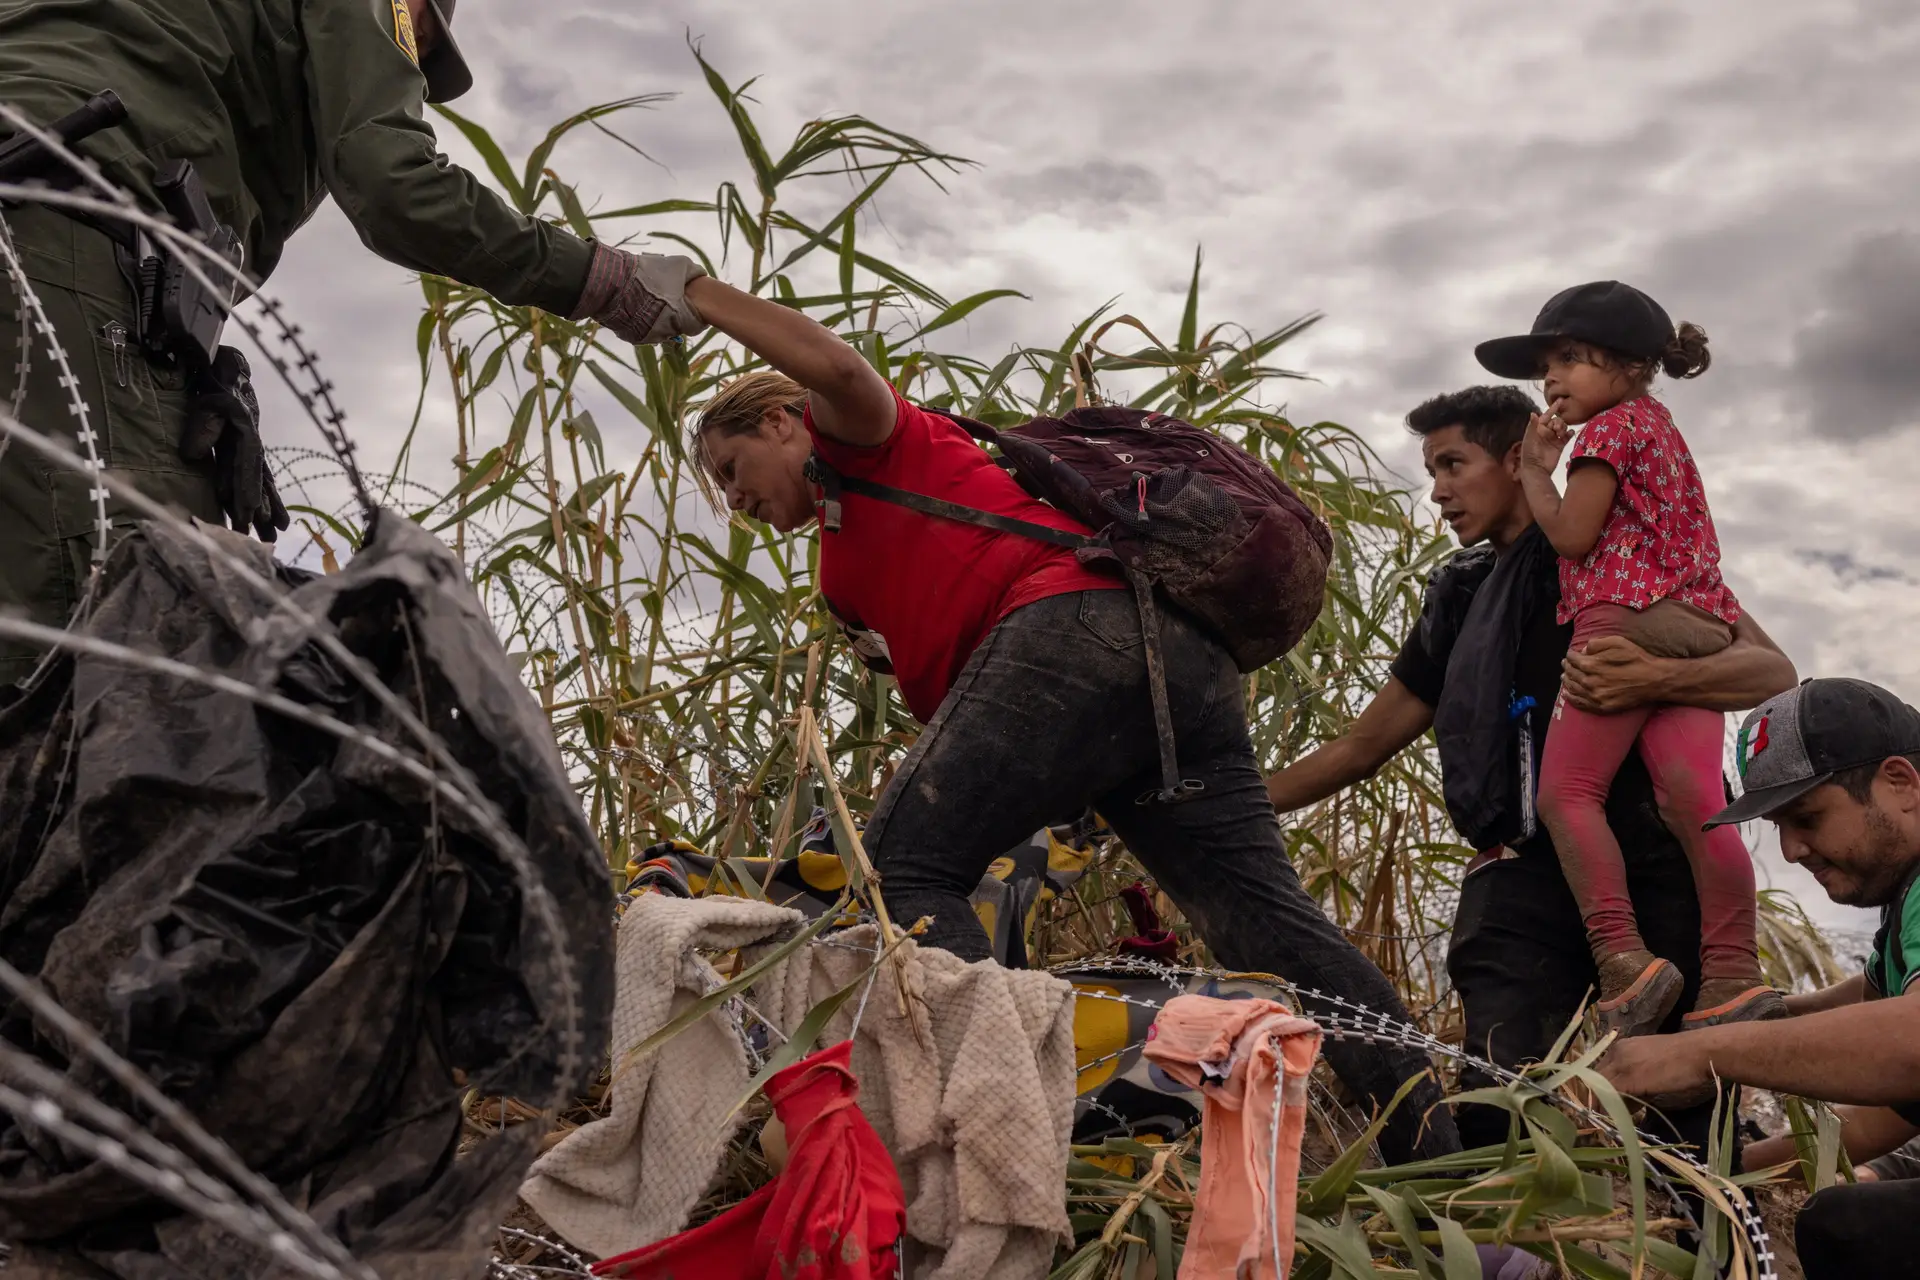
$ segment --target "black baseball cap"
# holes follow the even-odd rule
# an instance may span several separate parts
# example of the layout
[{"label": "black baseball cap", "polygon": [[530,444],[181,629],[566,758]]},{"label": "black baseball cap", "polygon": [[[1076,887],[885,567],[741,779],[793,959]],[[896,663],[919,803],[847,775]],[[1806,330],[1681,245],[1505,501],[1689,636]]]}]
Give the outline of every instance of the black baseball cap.
[{"label": "black baseball cap", "polygon": [[1554,296],[1542,307],[1529,334],[1494,339],[1477,345],[1475,355],[1484,368],[1503,378],[1526,380],[1539,376],[1545,349],[1558,340],[1572,339],[1590,343],[1634,359],[1650,359],[1662,355],[1675,338],[1675,327],[1667,312],[1646,293],[1615,280],[1578,285]]},{"label": "black baseball cap", "polygon": [[460,97],[472,88],[475,79],[453,35],[450,23],[458,0],[427,0],[435,17],[438,30],[433,49],[422,57],[420,66],[428,85],[427,101],[431,103],[446,103]]},{"label": "black baseball cap", "polygon": [[1831,779],[1836,772],[1902,755],[1920,755],[1920,713],[1885,689],[1857,679],[1811,679],[1761,705],[1746,717],[1736,742],[1736,763],[1746,793],[1706,824],[1706,829],[1765,817]]}]

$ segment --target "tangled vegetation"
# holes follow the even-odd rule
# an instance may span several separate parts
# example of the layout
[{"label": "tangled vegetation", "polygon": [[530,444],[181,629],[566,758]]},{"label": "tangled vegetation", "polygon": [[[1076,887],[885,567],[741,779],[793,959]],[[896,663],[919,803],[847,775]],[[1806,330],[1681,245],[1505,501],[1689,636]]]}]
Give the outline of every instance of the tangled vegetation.
[{"label": "tangled vegetation", "polygon": [[[756,362],[718,333],[682,345],[634,349],[598,330],[427,276],[417,334],[423,403],[450,406],[456,437],[451,463],[423,455],[411,433],[391,462],[387,499],[452,543],[548,714],[616,878],[636,853],[660,840],[683,839],[723,859],[792,855],[816,805],[857,827],[917,731],[887,681],[869,674],[839,641],[812,580],[813,542],[716,514],[686,448],[686,426],[716,387]],[[814,316],[846,338],[908,398],[1004,425],[1100,398],[1156,409],[1218,431],[1276,467],[1331,523],[1337,549],[1326,610],[1299,648],[1246,682],[1247,712],[1263,764],[1272,768],[1344,729],[1373,690],[1419,608],[1422,584],[1452,544],[1357,432],[1331,422],[1295,423],[1274,402],[1294,373],[1279,360],[1316,315],[1250,328],[1205,318],[1200,254],[1179,316],[1144,319],[1100,306],[1053,344],[989,353],[943,349],[980,308],[1017,305],[1004,287],[953,296],[881,258],[862,238],[863,213],[893,185],[962,175],[969,162],[857,114],[812,121],[779,146],[759,132],[751,100],[695,51],[708,87],[737,132],[741,176],[706,194],[600,210],[555,168],[560,147],[580,129],[612,132],[645,97],[599,106],[560,122],[517,164],[478,123],[443,111],[517,208],[612,242],[637,237],[697,256],[712,273]],[[1301,1276],[1477,1277],[1473,1243],[1517,1240],[1580,1276],[1710,1275],[1715,1253],[1755,1275],[1731,1224],[1733,1184],[1641,1143],[1588,1055],[1560,1061],[1485,1096],[1515,1117],[1508,1146],[1399,1169],[1366,1169],[1369,1134],[1330,1139],[1301,1186]],[[1457,1044],[1459,1019],[1440,964],[1459,877],[1470,852],[1456,842],[1440,802],[1436,758],[1429,739],[1340,797],[1289,820],[1288,844],[1306,885],[1392,979],[1438,1043]],[[1079,1241],[1055,1273],[1065,1278],[1171,1276],[1197,1183],[1195,1146],[1118,1142],[1076,1151],[1068,1193]],[[1036,963],[1063,963],[1105,952],[1130,929],[1117,889],[1141,876],[1123,848],[1110,844],[1037,930]],[[1768,896],[1762,933],[1772,978],[1788,985],[1832,976],[1833,957],[1791,900]],[[1698,1257],[1676,1242],[1674,1206],[1647,1170],[1704,1194],[1713,1226]],[[328,561],[359,539],[351,518],[312,500],[296,510]],[[844,184],[849,198],[825,221],[802,219],[791,197],[822,183]],[[1210,964],[1205,948],[1168,908],[1187,963]],[[297,488],[320,478],[316,463],[297,461]],[[734,876],[737,892],[758,893],[756,876]]]}]

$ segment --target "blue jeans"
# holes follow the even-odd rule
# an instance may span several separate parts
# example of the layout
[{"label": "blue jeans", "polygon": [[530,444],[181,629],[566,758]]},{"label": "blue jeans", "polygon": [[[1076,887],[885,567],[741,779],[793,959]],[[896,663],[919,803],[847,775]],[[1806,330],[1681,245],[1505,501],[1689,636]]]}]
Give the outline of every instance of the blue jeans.
[{"label": "blue jeans", "polygon": [[[974,961],[989,958],[988,939],[967,898],[995,858],[1042,826],[1067,821],[1093,805],[1228,968],[1272,973],[1404,1020],[1409,1016],[1390,981],[1333,926],[1292,868],[1249,740],[1239,675],[1225,649],[1181,613],[1162,606],[1161,641],[1182,777],[1200,780],[1203,793],[1175,806],[1137,803],[1160,786],[1157,745],[1137,605],[1128,590],[1095,590],[1052,597],[1024,607],[1000,622],[981,643],[878,803],[865,837],[894,917],[906,921],[933,916],[926,942]],[[1340,1079],[1371,1106],[1385,1106],[1402,1082],[1430,1066],[1420,1052],[1329,1040],[1325,1054]],[[1381,1137],[1382,1152],[1393,1163],[1458,1151],[1456,1126],[1430,1082],[1415,1089]]]}]

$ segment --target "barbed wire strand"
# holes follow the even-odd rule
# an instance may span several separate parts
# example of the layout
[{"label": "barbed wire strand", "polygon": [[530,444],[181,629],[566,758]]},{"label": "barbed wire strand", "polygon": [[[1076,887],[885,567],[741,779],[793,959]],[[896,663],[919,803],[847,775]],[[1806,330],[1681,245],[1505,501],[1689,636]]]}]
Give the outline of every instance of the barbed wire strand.
[{"label": "barbed wire strand", "polygon": [[[1352,1040],[1417,1050],[1481,1070],[1504,1084],[1524,1088],[1619,1142],[1624,1140],[1619,1128],[1603,1113],[1548,1091],[1523,1075],[1441,1041],[1417,1028],[1340,996],[1293,984],[1275,975],[1175,967],[1135,957],[1104,957],[1060,965],[1050,971],[1070,981],[1076,976],[1110,975],[1148,977],[1165,982],[1177,994],[1185,994],[1192,978],[1265,982],[1295,994],[1297,999],[1314,1001],[1348,1011],[1343,1013],[1307,1012],[1331,1039]],[[1755,1253],[1760,1280],[1774,1280],[1771,1240],[1745,1192],[1731,1187],[1689,1153],[1675,1149],[1669,1154],[1718,1184],[1739,1213],[1742,1226]],[[1648,1165],[1647,1174],[1670,1198],[1693,1232],[1700,1233],[1700,1225],[1676,1188],[1660,1171]],[[1095,998],[1156,1008],[1161,1006],[1123,996],[1082,992]],[[1110,1061],[1143,1048],[1143,1040],[1099,1061]],[[1634,1131],[1639,1140],[1663,1146],[1659,1139]]]},{"label": "barbed wire strand", "polygon": [[[0,1073],[35,1091],[25,1109],[8,1105],[24,1120],[41,1124],[42,1102],[54,1104],[69,1123],[90,1125],[104,1143],[119,1144],[132,1160],[144,1162],[151,1176],[141,1179],[144,1185],[199,1216],[237,1233],[254,1245],[282,1255],[297,1249],[310,1250],[308,1272],[357,1280],[378,1280],[376,1274],[325,1233],[306,1215],[286,1205],[276,1190],[253,1173],[227,1148],[189,1122],[196,1135],[216,1148],[223,1165],[237,1166],[247,1184],[244,1190],[260,1199],[265,1208],[244,1204],[232,1187],[206,1174],[190,1157],[99,1098],[84,1091],[22,1051],[0,1045]],[[124,1063],[108,1050],[113,1062],[108,1068],[119,1080]],[[209,1205],[223,1212],[211,1214]]]},{"label": "barbed wire strand", "polygon": [[0,216],[0,257],[4,257],[10,279],[31,322],[22,324],[22,356],[19,362],[19,382],[14,391],[12,412],[16,417],[25,400],[32,329],[38,329],[48,342],[48,354],[55,367],[58,384],[66,394],[68,411],[75,421],[75,439],[87,452],[78,469],[88,482],[88,498],[94,509],[95,537],[91,558],[96,565],[105,559],[111,529],[105,505],[108,492],[102,478],[103,466],[97,447],[99,438],[92,425],[90,409],[81,393],[64,348],[18,258],[9,228]]},{"label": "barbed wire strand", "polygon": [[15,1113],[28,1123],[48,1131],[85,1154],[185,1210],[274,1255],[317,1280],[346,1280],[346,1275],[329,1262],[306,1252],[289,1232],[275,1228],[270,1221],[195,1193],[178,1174],[156,1167],[132,1153],[126,1145],[74,1122],[53,1098],[27,1095],[0,1083],[0,1107]]},{"label": "barbed wire strand", "polygon": [[[447,782],[379,739],[368,738],[396,758],[424,771],[451,804],[473,821],[480,833],[510,866],[546,936],[561,997],[561,1064],[548,1109],[561,1109],[568,1100],[563,1081],[573,1079],[585,1065],[580,1004],[564,944],[565,935],[558,906],[540,878],[527,849],[437,733],[424,724],[404,701],[324,624],[204,530],[148,498],[126,479],[114,476],[106,481],[116,495],[142,514],[186,538],[252,588],[274,609],[291,617],[308,637],[344,667],[422,746],[435,766],[446,771]],[[59,443],[7,415],[0,415],[0,433],[6,433],[65,466],[78,459]],[[70,634],[14,620],[10,625],[29,625],[46,634]],[[186,671],[198,670],[178,663]]]},{"label": "barbed wire strand", "polygon": [[[27,296],[32,291],[14,249],[10,229],[0,216],[0,246],[4,246],[5,261],[8,269],[9,281],[15,300],[14,320],[18,330],[16,359],[14,367],[15,383],[10,402],[10,411],[16,418],[22,413],[27,391],[27,384],[32,368],[32,346],[33,330]],[[4,458],[11,439],[0,438],[0,458]]]},{"label": "barbed wire strand", "polygon": [[[301,404],[347,473],[364,515],[370,522],[375,508],[355,460],[355,445],[344,429],[345,416],[331,396],[335,386],[319,374],[317,356],[299,339],[299,326],[284,319],[280,302],[260,291],[259,282],[174,224],[145,212],[129,192],[108,180],[94,162],[70,149],[58,136],[40,127],[10,105],[0,101],[0,117],[18,133],[31,136],[85,182],[103,193],[104,201],[39,185],[0,184],[0,198],[76,208],[142,228],[173,250],[183,268],[216,297],[231,298],[243,292],[256,298],[276,328],[278,340],[294,354],[291,361],[272,352],[257,326],[226,305],[226,311],[254,341]],[[294,379],[293,369],[304,371],[312,385],[303,389]],[[226,286],[216,285],[204,268],[209,267],[226,278]]]}]

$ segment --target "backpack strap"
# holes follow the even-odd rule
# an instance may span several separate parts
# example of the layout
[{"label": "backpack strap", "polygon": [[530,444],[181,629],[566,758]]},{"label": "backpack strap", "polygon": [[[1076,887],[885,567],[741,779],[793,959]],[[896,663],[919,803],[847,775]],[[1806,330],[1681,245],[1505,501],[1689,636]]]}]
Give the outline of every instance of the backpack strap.
[{"label": "backpack strap", "polygon": [[944,409],[927,409],[926,411],[947,419],[964,430],[977,441],[986,444],[998,444],[1002,443],[1000,431],[978,420]]},{"label": "backpack strap", "polygon": [[910,509],[929,516],[978,526],[1073,549],[1103,545],[1099,538],[981,510],[872,481],[844,475],[815,453],[807,461],[805,475],[823,488],[822,525],[829,532],[839,531],[841,519],[840,494],[850,493]]},{"label": "backpack strap", "polygon": [[1153,580],[1139,570],[1130,568],[1128,572],[1142,626],[1143,641],[1163,784],[1158,791],[1149,790],[1138,797],[1136,803],[1142,806],[1154,803],[1169,805],[1193,798],[1206,789],[1198,779],[1183,779],[1179,770],[1170,702],[1167,690],[1164,660],[1160,645],[1161,634]]},{"label": "backpack strap", "polygon": [[[1107,545],[1103,539],[988,512],[840,473],[815,452],[805,463],[805,477],[822,487],[821,520],[824,530],[835,533],[841,526],[841,494],[851,493],[910,509],[930,516],[1018,535],[1072,549]],[[1178,769],[1170,704],[1167,692],[1153,580],[1135,569],[1128,572],[1139,610],[1162,775],[1162,787],[1139,796],[1137,804],[1173,804],[1191,798],[1205,790],[1200,780],[1182,778]],[[976,438],[998,439],[992,428],[946,414],[968,428],[979,427]]]}]

